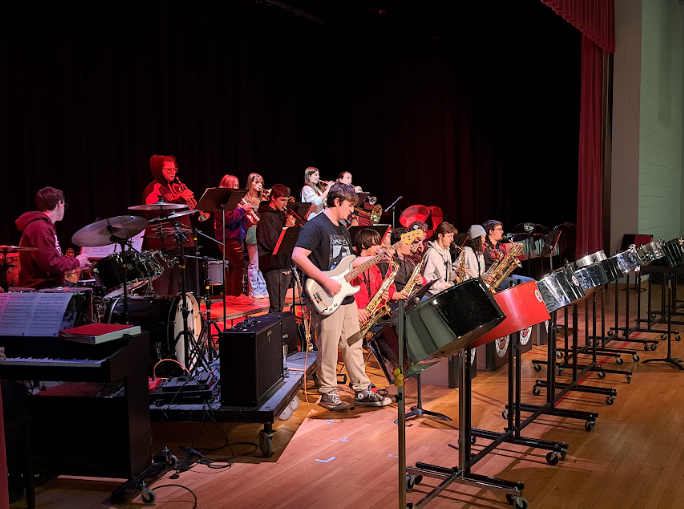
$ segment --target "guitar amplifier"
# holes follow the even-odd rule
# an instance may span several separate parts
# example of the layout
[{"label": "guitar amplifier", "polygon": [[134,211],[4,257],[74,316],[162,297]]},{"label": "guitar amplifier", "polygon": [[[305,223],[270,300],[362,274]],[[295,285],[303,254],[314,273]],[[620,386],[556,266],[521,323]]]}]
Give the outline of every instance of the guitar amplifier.
[{"label": "guitar amplifier", "polygon": [[219,334],[219,354],[221,369],[221,405],[238,406],[255,407],[261,405],[274,391],[283,376],[282,317],[274,315],[263,315],[256,317],[248,318],[234,327]]}]

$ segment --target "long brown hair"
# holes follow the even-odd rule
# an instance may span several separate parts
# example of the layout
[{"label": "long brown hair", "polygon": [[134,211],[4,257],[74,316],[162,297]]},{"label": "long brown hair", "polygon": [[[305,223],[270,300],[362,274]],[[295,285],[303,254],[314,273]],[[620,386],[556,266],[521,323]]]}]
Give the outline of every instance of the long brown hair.
[{"label": "long brown hair", "polygon": [[[260,174],[256,173],[250,173],[247,178],[246,184],[246,188],[248,192],[248,195],[251,191],[252,185],[254,181],[259,181],[259,179],[262,183],[264,183],[264,179],[263,178]],[[262,186],[262,191],[259,191],[258,195],[257,195],[260,201],[262,199],[263,185]]]},{"label": "long brown hair", "polygon": [[221,180],[219,187],[224,188],[231,188],[235,189],[239,188],[239,182],[238,178],[230,174],[226,174]]},{"label": "long brown hair", "polygon": [[[326,186],[321,183],[320,178],[320,173],[318,169],[314,167],[308,167],[305,171],[304,184],[310,186],[320,194],[325,191]],[[314,173],[319,173],[319,180],[318,184],[314,185],[310,180],[311,175],[316,174]]]}]

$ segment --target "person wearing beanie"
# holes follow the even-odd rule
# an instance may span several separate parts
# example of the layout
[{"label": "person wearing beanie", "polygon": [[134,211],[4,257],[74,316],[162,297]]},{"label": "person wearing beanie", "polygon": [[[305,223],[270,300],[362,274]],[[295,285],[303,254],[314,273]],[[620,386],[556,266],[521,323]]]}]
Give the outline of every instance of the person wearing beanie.
[{"label": "person wearing beanie", "polygon": [[[188,189],[182,190],[181,186],[174,184],[178,171],[176,160],[173,155],[153,155],[150,159],[150,169],[154,180],[147,185],[142,196],[143,202],[147,204],[153,204],[161,200],[168,202],[180,204],[186,204],[195,195]],[[178,265],[169,266],[161,262],[164,266],[164,271],[160,277],[153,281],[153,287],[158,296],[176,296],[180,290],[180,269]],[[152,225],[147,227],[143,244],[143,248],[147,250],[164,251],[170,256],[177,255],[179,251],[176,238],[172,235],[168,235],[163,238],[158,238],[159,227]],[[186,279],[188,283],[195,280],[194,271],[189,269],[196,265],[191,262],[186,270]],[[176,220],[189,228],[192,226],[189,215]],[[187,235],[183,242],[183,247],[192,247],[194,243],[191,235]],[[150,211],[145,214],[147,220],[160,216],[159,211]]]},{"label": "person wearing beanie", "polygon": [[462,263],[465,270],[464,280],[480,277],[485,273],[484,252],[484,240],[486,236],[484,228],[480,225],[472,225],[468,231],[468,245],[465,246],[462,253],[456,263],[458,269]]}]

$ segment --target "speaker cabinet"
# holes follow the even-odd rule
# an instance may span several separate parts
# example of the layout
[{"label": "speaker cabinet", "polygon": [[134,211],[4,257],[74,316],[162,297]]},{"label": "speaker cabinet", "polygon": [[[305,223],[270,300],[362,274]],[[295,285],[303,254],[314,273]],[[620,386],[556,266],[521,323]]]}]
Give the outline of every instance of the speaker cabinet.
[{"label": "speaker cabinet", "polygon": [[264,315],[247,319],[234,327],[219,334],[219,346],[221,394],[221,405],[255,407],[261,405],[274,391],[277,385],[283,378],[282,317],[275,315]]},{"label": "speaker cabinet", "polygon": [[295,316],[289,312],[282,312],[278,313],[271,313],[270,316],[277,316],[281,317],[282,337],[282,342],[288,346],[288,355],[301,350],[301,341],[298,332]]}]

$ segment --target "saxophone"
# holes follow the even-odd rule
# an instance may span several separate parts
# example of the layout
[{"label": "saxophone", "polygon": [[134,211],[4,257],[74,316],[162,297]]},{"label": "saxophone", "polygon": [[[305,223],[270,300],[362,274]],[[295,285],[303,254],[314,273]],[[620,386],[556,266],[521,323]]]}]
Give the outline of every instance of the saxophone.
[{"label": "saxophone", "polygon": [[456,261],[457,267],[456,274],[456,278],[457,282],[464,282],[467,278],[467,274],[465,264],[466,259],[465,254],[465,250],[463,249],[460,254]]},{"label": "saxophone", "polygon": [[421,274],[421,270],[424,263],[424,259],[421,259],[416,265],[408,281],[404,287],[401,293],[405,293],[410,300],[412,294],[415,293],[417,284],[418,277],[422,277]]},{"label": "saxophone", "polygon": [[399,267],[396,262],[390,261],[390,272],[373,298],[364,309],[368,313],[369,318],[361,324],[360,331],[362,337],[366,335],[378,320],[391,312],[387,303],[383,303],[383,295],[390,287],[394,282],[394,280],[398,272]]},{"label": "saxophone", "polygon": [[493,293],[496,289],[512,271],[522,266],[517,257],[523,252],[523,243],[514,243],[514,244],[507,254],[502,260],[495,262],[491,265],[490,269],[486,271],[482,278]]}]

